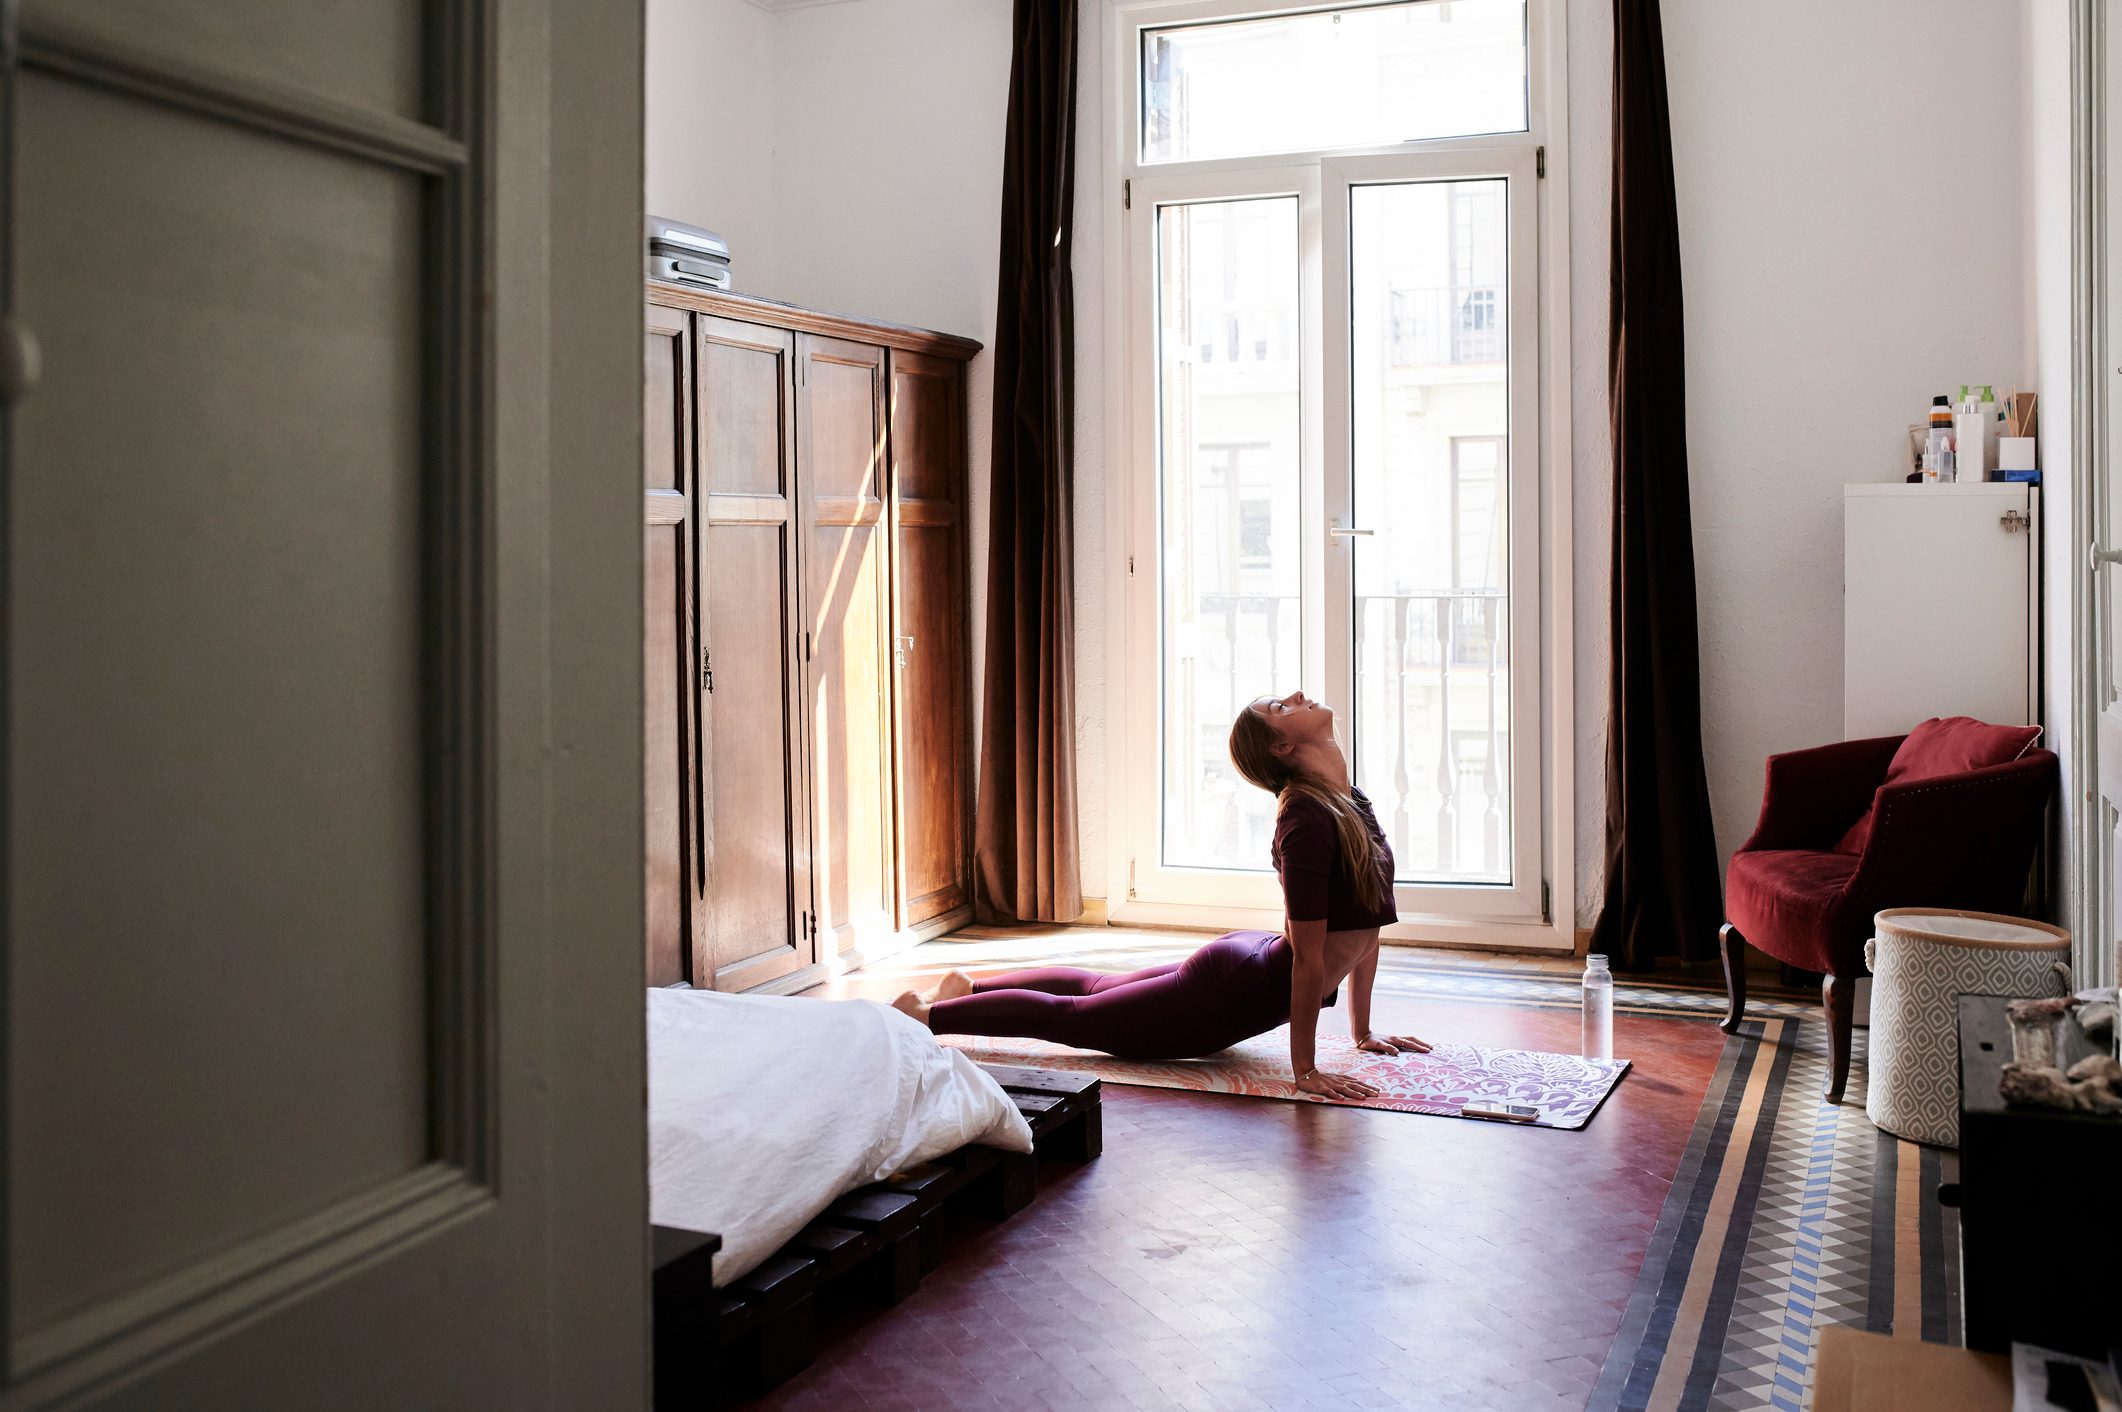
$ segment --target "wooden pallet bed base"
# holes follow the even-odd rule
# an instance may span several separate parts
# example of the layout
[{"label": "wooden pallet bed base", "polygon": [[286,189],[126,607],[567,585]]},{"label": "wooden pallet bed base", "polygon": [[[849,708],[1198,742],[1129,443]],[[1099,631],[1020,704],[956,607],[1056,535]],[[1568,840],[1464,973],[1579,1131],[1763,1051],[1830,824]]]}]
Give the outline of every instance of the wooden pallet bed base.
[{"label": "wooden pallet bed base", "polygon": [[1017,1154],[974,1144],[842,1197],[756,1269],[721,1290],[714,1289],[711,1272],[719,1236],[658,1225],[653,1231],[654,1404],[660,1412],[717,1407],[761,1395],[804,1370],[816,1356],[820,1294],[843,1293],[889,1307],[912,1295],[924,1275],[942,1265],[954,1217],[1005,1220],[1030,1204],[1036,1194],[1038,1158],[1086,1163],[1102,1153],[1101,1081],[1087,1075],[999,1065],[981,1066],[1003,1086],[1033,1130],[1034,1154]]}]

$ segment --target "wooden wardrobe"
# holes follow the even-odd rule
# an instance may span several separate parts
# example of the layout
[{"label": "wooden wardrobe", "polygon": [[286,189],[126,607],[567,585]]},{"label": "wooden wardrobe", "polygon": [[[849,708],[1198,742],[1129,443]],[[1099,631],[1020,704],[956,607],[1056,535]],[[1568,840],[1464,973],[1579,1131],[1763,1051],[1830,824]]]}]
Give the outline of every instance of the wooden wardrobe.
[{"label": "wooden wardrobe", "polygon": [[788,991],[814,983],[837,958],[856,962],[962,925],[970,917],[971,745],[967,505],[966,365],[979,346],[970,340],[735,296],[650,284],[646,314],[645,467],[647,954],[649,984]]}]

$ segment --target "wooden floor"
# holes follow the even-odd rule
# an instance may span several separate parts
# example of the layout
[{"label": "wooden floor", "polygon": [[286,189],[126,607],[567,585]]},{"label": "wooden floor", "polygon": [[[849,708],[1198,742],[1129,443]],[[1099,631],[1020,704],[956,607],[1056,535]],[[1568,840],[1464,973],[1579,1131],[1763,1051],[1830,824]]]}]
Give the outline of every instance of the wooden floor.
[{"label": "wooden floor", "polygon": [[[798,1408],[1217,1408],[1582,1408],[1612,1344],[1652,1230],[1723,1044],[1712,1022],[1618,1015],[1614,1053],[1637,1064],[1591,1124],[1580,1133],[1508,1128],[1468,1121],[1106,1085],[1104,1158],[1085,1167],[1044,1172],[1038,1202],[1005,1226],[969,1233],[908,1303],[883,1313],[853,1313],[811,1369],[759,1406]],[[1382,982],[1373,1022],[1382,1027],[1479,1043],[1574,1052],[1580,1036],[1574,1011],[1388,995]],[[888,998],[916,975],[1024,944],[992,933],[986,943],[933,942],[877,971],[843,977],[812,994]],[[1138,945],[1142,960],[1180,954],[1197,938],[1104,932],[1049,935],[1051,954]],[[1466,966],[1468,954],[1392,952],[1385,967]],[[1517,958],[1513,968],[1575,971],[1583,963]]]}]

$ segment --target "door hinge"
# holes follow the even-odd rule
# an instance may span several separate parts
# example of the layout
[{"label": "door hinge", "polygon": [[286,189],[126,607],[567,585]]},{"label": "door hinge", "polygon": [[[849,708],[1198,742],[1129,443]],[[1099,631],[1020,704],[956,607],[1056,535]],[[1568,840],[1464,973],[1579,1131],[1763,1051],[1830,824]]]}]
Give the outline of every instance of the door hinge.
[{"label": "door hinge", "polygon": [[713,691],[713,684],[711,650],[703,647],[702,666],[702,689],[705,694],[711,695]]},{"label": "door hinge", "polygon": [[1127,896],[1132,900],[1137,896],[1135,882],[1135,860],[1130,858],[1128,866]]},{"label": "door hinge", "polygon": [[1551,883],[1543,878],[1542,886],[1541,917],[1544,922],[1551,922],[1553,918],[1551,890]]},{"label": "door hinge", "polygon": [[1127,557],[1127,574],[1132,577],[1136,573],[1135,564],[1135,558],[1131,553]]},{"label": "door hinge", "polygon": [[805,629],[803,641],[804,661],[809,662],[812,657],[812,633]]},{"label": "door hinge", "polygon": [[1131,179],[1123,179],[1123,210],[1131,209]]},{"label": "door hinge", "polygon": [[1545,146],[1541,145],[1536,147],[1536,179],[1545,179],[1546,173]]}]

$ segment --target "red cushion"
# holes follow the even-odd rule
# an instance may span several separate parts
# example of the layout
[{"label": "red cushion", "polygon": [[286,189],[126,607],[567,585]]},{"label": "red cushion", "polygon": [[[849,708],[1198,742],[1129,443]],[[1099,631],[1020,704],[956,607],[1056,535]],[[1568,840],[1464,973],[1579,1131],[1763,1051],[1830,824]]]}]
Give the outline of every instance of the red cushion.
[{"label": "red cushion", "polygon": [[1782,961],[1811,971],[1834,972],[1849,963],[1831,955],[1831,940],[1842,900],[1859,861],[1851,854],[1806,850],[1760,850],[1733,855],[1726,888],[1726,916],[1751,943]]},{"label": "red cushion", "polygon": [[[2018,759],[2040,737],[2042,727],[2030,725],[1993,725],[1965,716],[1929,719],[1915,727],[1900,745],[1888,766],[1884,786],[1962,773]],[[1869,839],[1875,807],[1867,810],[1850,828],[1836,846],[1837,852],[1860,855]]]}]

